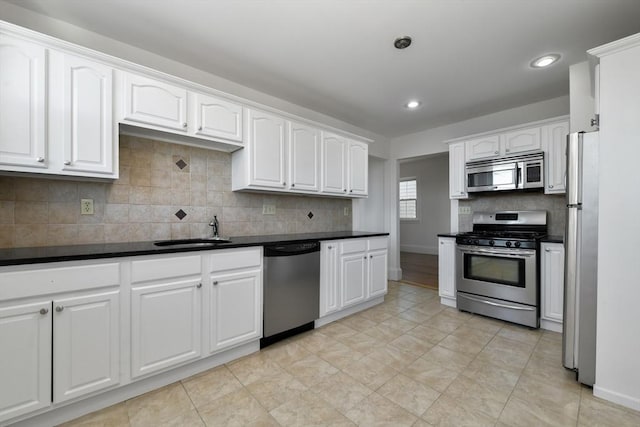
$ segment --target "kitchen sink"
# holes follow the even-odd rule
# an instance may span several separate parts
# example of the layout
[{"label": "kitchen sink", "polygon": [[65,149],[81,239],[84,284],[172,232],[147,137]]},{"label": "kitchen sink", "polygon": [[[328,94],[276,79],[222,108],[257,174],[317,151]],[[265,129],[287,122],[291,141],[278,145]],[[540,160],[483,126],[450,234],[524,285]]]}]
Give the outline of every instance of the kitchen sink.
[{"label": "kitchen sink", "polygon": [[209,238],[199,238],[183,239],[165,240],[153,242],[155,246],[166,246],[189,245],[212,245],[224,243],[231,243],[231,240],[226,239],[217,237],[213,237]]}]

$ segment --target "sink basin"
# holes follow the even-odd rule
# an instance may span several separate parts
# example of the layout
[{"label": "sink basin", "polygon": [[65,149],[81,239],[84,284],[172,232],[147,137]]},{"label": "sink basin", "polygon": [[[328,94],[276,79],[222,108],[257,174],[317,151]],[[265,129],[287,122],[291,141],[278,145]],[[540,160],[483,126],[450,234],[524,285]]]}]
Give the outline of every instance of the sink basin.
[{"label": "sink basin", "polygon": [[224,243],[229,243],[232,241],[230,240],[218,237],[213,237],[209,238],[201,238],[183,239],[167,240],[153,242],[155,246],[165,246],[188,245],[212,245]]}]

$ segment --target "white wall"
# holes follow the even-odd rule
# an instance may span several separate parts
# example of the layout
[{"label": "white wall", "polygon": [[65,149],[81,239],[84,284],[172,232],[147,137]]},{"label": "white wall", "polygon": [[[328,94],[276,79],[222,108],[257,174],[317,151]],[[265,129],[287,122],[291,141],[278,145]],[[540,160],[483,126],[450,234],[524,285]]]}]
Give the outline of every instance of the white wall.
[{"label": "white wall", "polygon": [[638,171],[640,123],[640,35],[636,35],[636,46],[601,58],[600,65],[600,138],[598,278],[596,377],[594,395],[640,410],[640,286],[640,270],[638,242],[640,238],[640,194],[634,174]]},{"label": "white wall", "polygon": [[[176,76],[261,104],[350,132],[374,140],[369,146],[369,154],[383,158],[388,158],[388,142],[386,138],[329,116],[314,111],[231,81],[207,72],[112,39],[56,19],[51,18],[0,0],[0,19],[36,31],[142,65]],[[145,20],[141,19],[142,26]]]},{"label": "white wall", "polygon": [[594,96],[593,77],[589,61],[586,61],[570,66],[570,132],[589,131],[594,131],[598,129],[590,125],[592,120],[595,116],[595,105]]},{"label": "white wall", "polygon": [[449,230],[450,213],[449,194],[449,180],[448,153],[442,153],[424,158],[400,163],[400,178],[413,177],[417,178],[418,198],[418,221],[400,221],[400,247],[401,251],[430,254],[438,254],[437,234]]},{"label": "white wall", "polygon": [[[386,170],[386,180],[394,180],[392,185],[387,181],[387,197],[394,203],[389,203],[387,207],[390,237],[389,270],[391,279],[398,279],[402,276],[399,261],[399,224],[396,200],[398,196],[397,180],[399,175],[398,160],[446,152],[448,148],[444,141],[451,139],[530,122],[569,114],[569,95],[518,107],[444,126],[392,139],[390,143],[389,159]],[[452,214],[450,226],[441,231],[445,232],[457,230],[457,214]],[[456,213],[458,206],[457,201],[453,199],[450,203],[452,212]]]},{"label": "white wall", "polygon": [[369,156],[368,180],[369,196],[365,199],[354,199],[352,203],[353,209],[353,229],[359,231],[371,231],[373,232],[386,231],[387,227],[386,211],[385,207],[387,202],[385,196],[385,164],[387,160]]}]

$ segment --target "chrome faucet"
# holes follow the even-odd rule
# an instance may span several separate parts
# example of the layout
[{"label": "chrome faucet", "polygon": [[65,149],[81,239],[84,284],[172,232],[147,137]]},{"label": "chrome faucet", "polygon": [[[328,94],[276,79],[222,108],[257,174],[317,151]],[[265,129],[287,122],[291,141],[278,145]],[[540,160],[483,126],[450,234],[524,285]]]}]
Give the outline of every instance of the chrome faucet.
[{"label": "chrome faucet", "polygon": [[219,238],[219,222],[216,215],[214,215],[214,219],[208,225],[212,227],[212,237],[215,238]]}]

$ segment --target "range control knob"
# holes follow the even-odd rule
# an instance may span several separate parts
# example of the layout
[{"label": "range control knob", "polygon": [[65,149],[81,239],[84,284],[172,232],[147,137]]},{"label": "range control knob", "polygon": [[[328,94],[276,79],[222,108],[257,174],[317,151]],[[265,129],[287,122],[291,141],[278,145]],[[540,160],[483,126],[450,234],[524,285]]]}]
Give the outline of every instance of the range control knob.
[{"label": "range control knob", "polygon": [[509,241],[506,242],[506,247],[511,247],[512,245],[513,244]]},{"label": "range control knob", "polygon": [[475,245],[479,245],[480,241],[477,239],[475,239],[474,242]]},{"label": "range control knob", "polygon": [[517,241],[515,243],[515,247],[518,248],[521,246],[521,242]]},{"label": "range control knob", "polygon": [[494,246],[495,245],[495,241],[494,240],[490,240],[489,243],[490,246]]}]

